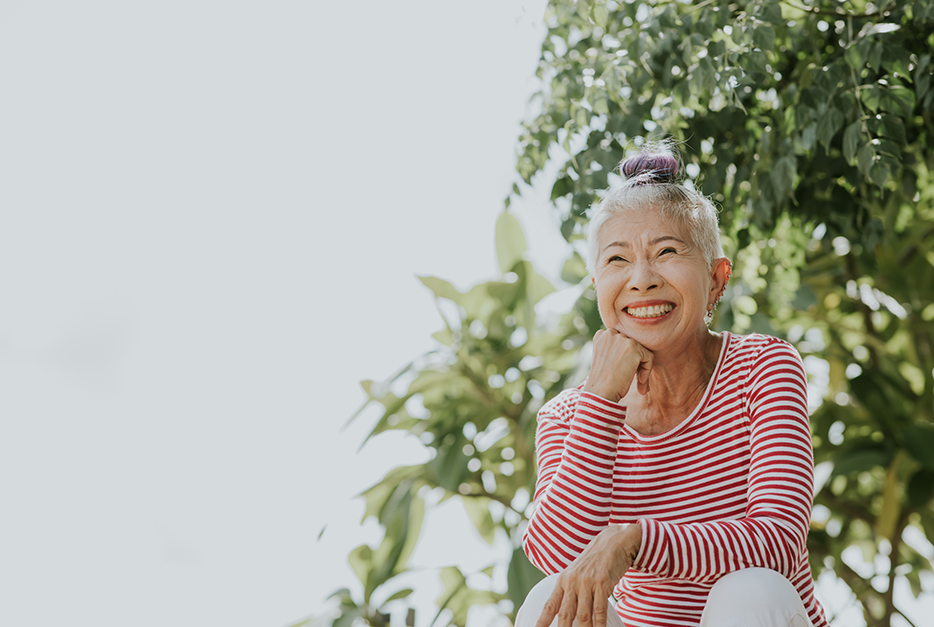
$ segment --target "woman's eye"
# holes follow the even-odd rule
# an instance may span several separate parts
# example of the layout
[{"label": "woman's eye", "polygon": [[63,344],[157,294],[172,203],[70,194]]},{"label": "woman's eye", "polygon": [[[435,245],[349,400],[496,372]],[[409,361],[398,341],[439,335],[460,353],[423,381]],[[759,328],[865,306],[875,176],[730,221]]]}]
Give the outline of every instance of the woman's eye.
[{"label": "woman's eye", "polygon": [[674,254],[678,251],[672,247],[665,247],[660,253],[660,255],[669,254]]},{"label": "woman's eye", "polygon": [[611,262],[621,261],[625,262],[626,260],[622,257],[618,255],[613,255],[615,256],[610,257],[608,261]]}]

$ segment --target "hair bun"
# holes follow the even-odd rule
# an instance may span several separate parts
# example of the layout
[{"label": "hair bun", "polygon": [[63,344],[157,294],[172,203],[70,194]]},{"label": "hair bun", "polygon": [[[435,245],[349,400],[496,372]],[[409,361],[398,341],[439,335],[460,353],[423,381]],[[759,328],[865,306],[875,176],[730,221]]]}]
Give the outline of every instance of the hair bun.
[{"label": "hair bun", "polygon": [[679,169],[678,161],[669,154],[643,154],[625,159],[620,166],[621,173],[628,179],[637,179],[637,184],[677,183],[677,176]]}]

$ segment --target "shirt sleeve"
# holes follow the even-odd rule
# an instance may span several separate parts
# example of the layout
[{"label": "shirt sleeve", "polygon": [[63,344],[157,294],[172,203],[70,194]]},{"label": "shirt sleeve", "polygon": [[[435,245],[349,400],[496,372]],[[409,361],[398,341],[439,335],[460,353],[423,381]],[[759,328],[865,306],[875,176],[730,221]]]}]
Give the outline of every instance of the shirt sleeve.
[{"label": "shirt sleeve", "polygon": [[699,582],[711,582],[730,572],[749,567],[767,567],[791,579],[798,574],[804,557],[813,497],[813,454],[807,408],[806,375],[799,355],[792,346],[780,340],[773,340],[760,351],[751,366],[746,383],[745,406],[750,423],[750,463],[748,481],[748,502],[744,518],[736,520],[681,524],[641,519],[642,545],[632,567],[666,578],[681,578]]},{"label": "shirt sleeve", "polygon": [[563,571],[609,523],[613,474],[619,436],[625,417],[625,409],[618,404],[586,392],[580,392],[575,406],[560,396],[544,406],[539,413],[536,440],[538,471],[533,512],[523,537],[523,545],[526,555],[535,566],[547,574]]}]

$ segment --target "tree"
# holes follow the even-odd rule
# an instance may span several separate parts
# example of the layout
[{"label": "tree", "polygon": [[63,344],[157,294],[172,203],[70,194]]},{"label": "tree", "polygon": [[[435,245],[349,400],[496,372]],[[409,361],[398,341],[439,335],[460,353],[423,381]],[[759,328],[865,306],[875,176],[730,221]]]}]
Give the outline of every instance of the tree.
[{"label": "tree", "polygon": [[578,251],[588,208],[599,199],[628,148],[648,138],[671,137],[682,143],[688,181],[720,203],[725,245],[737,268],[713,325],[739,332],[760,331],[790,339],[804,356],[814,390],[812,421],[819,474],[827,478],[818,491],[809,545],[814,573],[832,572],[851,588],[870,626],[888,626],[899,611],[892,591],[902,577],[920,594],[920,573],[933,569],[910,536],[934,538],[934,319],[934,103],[934,0],[894,0],[880,7],[866,1],[704,1],[694,5],[671,1],[552,0],[545,17],[548,29],[539,66],[538,114],[527,122],[519,142],[517,170],[525,185],[551,184],[551,196],[569,249],[562,280],[582,288],[574,309],[550,325],[536,318],[534,305],[552,289],[524,257],[524,237],[507,208],[497,224],[497,250],[503,277],[461,293],[437,277],[422,279],[442,304],[447,327],[435,335],[439,348],[403,369],[396,381],[411,381],[404,395],[393,395],[389,383],[363,385],[384,413],[371,435],[390,429],[408,430],[434,452],[429,464],[394,470],[365,494],[368,515],[377,516],[386,529],[385,550],[359,549],[353,554],[396,556],[390,567],[376,559],[358,573],[370,592],[405,567],[405,548],[415,541],[422,515],[420,489],[439,487],[448,498],[460,498],[480,534],[489,541],[498,527],[513,540],[508,591],[472,590],[457,569],[445,569],[446,590],[438,605],[450,610],[450,624],[464,625],[470,605],[511,599],[514,609],[538,576],[517,547],[534,482],[533,441],[535,412],[545,400],[581,377],[587,365],[582,351],[601,324]]}]

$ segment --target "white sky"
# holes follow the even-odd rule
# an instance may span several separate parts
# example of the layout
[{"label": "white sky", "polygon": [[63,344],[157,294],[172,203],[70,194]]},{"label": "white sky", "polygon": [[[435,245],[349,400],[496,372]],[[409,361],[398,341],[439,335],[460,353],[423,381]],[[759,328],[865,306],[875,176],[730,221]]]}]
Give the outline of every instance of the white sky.
[{"label": "white sky", "polygon": [[[8,0],[0,6],[0,203],[4,223],[0,233],[0,482],[4,511],[0,524],[0,624],[24,627],[61,622],[78,627],[282,626],[323,610],[325,595],[355,581],[345,557],[356,544],[379,539],[375,525],[359,526],[362,504],[352,498],[394,465],[421,460],[421,446],[389,435],[356,453],[373,413],[341,433],[340,428],[363,401],[359,379],[381,379],[429,347],[440,320],[415,274],[436,274],[463,286],[494,276],[493,223],[514,180],[515,140],[534,81],[545,0],[299,2],[295,1],[29,2]],[[432,567],[454,563],[477,570],[504,555],[482,544],[452,500],[430,518],[415,557],[419,627],[427,626],[438,589]],[[531,237],[533,258],[550,274],[563,250],[540,190],[517,208]]]},{"label": "white sky", "polygon": [[[351,498],[395,464],[416,461],[420,447],[388,438],[355,454],[368,420],[338,432],[362,401],[359,379],[380,379],[429,347],[440,320],[415,274],[437,274],[464,286],[494,275],[493,224],[512,183],[518,122],[524,115],[541,38],[544,0],[300,2],[296,1],[27,2],[10,0],[0,5],[0,201],[4,221],[0,236],[0,480],[4,509],[0,539],[0,625],[150,626],[281,626],[322,610],[325,595],[355,581],[345,559],[352,546],[377,539],[375,528],[359,529],[361,504]],[[430,526],[419,564],[471,563],[480,557],[450,527],[464,517],[443,511]],[[420,586],[419,625],[427,625],[436,590]]]}]

